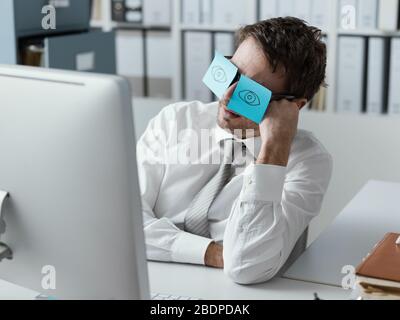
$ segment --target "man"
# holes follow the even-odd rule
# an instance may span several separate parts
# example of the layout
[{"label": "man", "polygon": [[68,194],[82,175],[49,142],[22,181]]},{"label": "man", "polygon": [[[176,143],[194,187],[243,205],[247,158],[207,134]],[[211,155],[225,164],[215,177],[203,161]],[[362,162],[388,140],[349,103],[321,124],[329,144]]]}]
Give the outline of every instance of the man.
[{"label": "man", "polygon": [[[289,17],[268,20],[244,27],[238,31],[238,49],[230,61],[238,67],[240,72],[268,88],[275,94],[289,94],[297,98],[291,101],[283,100],[271,102],[263,121],[258,125],[228,110],[227,106],[236,84],[230,87],[221,101],[209,104],[199,102],[179,103],[166,107],[150,124],[138,144],[138,161],[143,203],[144,226],[148,259],[182,263],[203,264],[211,267],[222,268],[233,281],[243,284],[257,283],[269,280],[281,269],[299,238],[306,229],[312,218],[318,214],[330,179],[332,168],[332,158],[311,133],[297,129],[299,112],[324,83],[326,64],[326,47],[321,41],[321,31],[307,25],[298,19]],[[247,165],[233,159],[217,163],[204,161],[223,154],[224,158],[233,152],[225,150],[231,140],[236,155],[238,148],[244,150]],[[204,139],[204,129],[208,130],[213,145],[198,151],[198,139]],[[190,154],[191,162],[177,161],[175,152],[180,158]]]}]

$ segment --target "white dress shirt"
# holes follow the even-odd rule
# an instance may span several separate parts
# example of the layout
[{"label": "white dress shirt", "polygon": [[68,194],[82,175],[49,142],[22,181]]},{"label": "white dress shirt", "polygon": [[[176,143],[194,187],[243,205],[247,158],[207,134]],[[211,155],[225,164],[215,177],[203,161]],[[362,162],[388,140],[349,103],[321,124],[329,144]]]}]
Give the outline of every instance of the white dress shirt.
[{"label": "white dress shirt", "polygon": [[[165,108],[151,122],[138,143],[137,152],[145,231],[147,256],[151,260],[197,264],[204,264],[204,256],[210,242],[215,241],[223,245],[224,272],[236,282],[246,284],[262,282],[271,279],[283,265],[291,252],[297,240],[305,230],[313,217],[319,213],[322,201],[330,180],[332,168],[332,158],[322,145],[310,132],[299,130],[293,142],[289,160],[287,167],[253,164],[260,150],[260,138],[241,140],[247,147],[247,159],[250,164],[241,170],[239,164],[232,163],[238,167],[234,176],[217,196],[209,211],[209,223],[211,239],[205,238],[183,231],[184,217],[191,202],[195,196],[217,171],[220,166],[215,164],[202,164],[204,159],[221,153],[218,142],[233,136],[217,125],[218,103],[205,104],[197,101],[188,103],[176,103]],[[172,159],[174,154],[185,155],[193,144],[195,137],[201,136],[201,129],[212,129],[211,138],[213,142],[208,149],[190,155],[191,162],[186,164]]]}]

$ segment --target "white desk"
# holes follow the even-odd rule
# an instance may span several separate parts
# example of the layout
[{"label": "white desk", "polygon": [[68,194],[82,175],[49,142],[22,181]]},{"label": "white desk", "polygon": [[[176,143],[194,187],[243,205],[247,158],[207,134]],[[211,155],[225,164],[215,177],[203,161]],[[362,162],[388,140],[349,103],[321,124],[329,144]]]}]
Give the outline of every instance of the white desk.
[{"label": "white desk", "polygon": [[224,275],[222,270],[209,268],[200,266],[150,262],[149,267],[150,288],[152,293],[159,293],[213,300],[313,300],[315,291],[321,299],[334,300],[338,300],[349,299],[352,292],[336,287],[280,278],[276,278],[271,281],[262,284],[249,286],[237,285]]},{"label": "white desk", "polygon": [[351,266],[355,268],[380,240],[389,232],[400,232],[400,184],[396,183],[376,181],[369,181],[349,203],[331,225],[300,257],[289,269],[285,274],[287,278],[339,286],[344,276],[341,272],[344,266]]},{"label": "white desk", "polygon": [[[153,262],[149,262],[149,268],[150,288],[152,293],[159,293],[213,300],[279,300],[283,299],[290,300],[310,300],[314,299],[313,295],[316,291],[320,298],[330,300],[339,300],[348,299],[351,293],[340,288],[280,278],[277,278],[269,282],[263,284],[250,286],[243,286],[235,284],[225,276],[221,270],[198,266],[174,264]],[[40,293],[17,286],[4,281],[0,280],[0,300],[9,299],[34,300]]]},{"label": "white desk", "polygon": [[5,281],[1,280],[0,281],[0,300],[32,300],[36,298],[39,294],[39,293],[32,290],[23,288]]}]

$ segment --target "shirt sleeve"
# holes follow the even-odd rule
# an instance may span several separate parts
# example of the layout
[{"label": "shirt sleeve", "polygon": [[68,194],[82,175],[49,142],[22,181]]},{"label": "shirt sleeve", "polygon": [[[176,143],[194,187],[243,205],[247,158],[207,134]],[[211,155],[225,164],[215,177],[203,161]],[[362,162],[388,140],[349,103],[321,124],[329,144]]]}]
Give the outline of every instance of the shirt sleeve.
[{"label": "shirt sleeve", "polygon": [[166,218],[158,219],[154,210],[162,182],[165,172],[165,154],[168,132],[167,130],[168,118],[165,111],[152,120],[137,145],[138,170],[141,193],[146,250],[148,260],[197,264],[204,264],[204,257],[207,249],[212,240],[185,232],[178,228],[171,220]]},{"label": "shirt sleeve", "polygon": [[298,239],[305,230],[313,217],[319,213],[324,195],[328,186],[332,169],[332,162],[330,154],[315,154],[305,159],[299,161],[290,169],[284,167],[269,165],[251,165],[245,171],[242,189],[239,198],[233,205],[224,236],[224,271],[233,281],[243,284],[249,284],[267,281],[275,276],[288,258]]}]

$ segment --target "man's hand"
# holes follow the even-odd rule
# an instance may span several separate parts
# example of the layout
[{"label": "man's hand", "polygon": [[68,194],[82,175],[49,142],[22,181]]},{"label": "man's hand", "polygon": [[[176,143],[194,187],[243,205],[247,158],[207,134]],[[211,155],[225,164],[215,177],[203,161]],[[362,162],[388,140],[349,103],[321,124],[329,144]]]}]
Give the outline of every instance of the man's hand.
[{"label": "man's hand", "polygon": [[268,164],[282,166],[287,166],[292,143],[297,131],[298,120],[300,108],[296,102],[290,102],[287,100],[273,101],[269,107],[266,116],[260,125],[260,134],[262,142],[261,150],[256,163],[259,164]]},{"label": "man's hand", "polygon": [[212,242],[208,247],[206,251],[204,260],[206,266],[217,268],[222,268],[224,267],[223,258],[223,247],[220,245],[214,242]]}]

